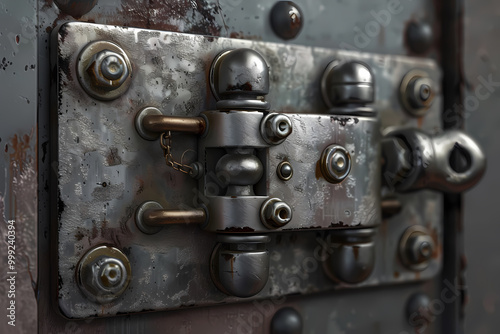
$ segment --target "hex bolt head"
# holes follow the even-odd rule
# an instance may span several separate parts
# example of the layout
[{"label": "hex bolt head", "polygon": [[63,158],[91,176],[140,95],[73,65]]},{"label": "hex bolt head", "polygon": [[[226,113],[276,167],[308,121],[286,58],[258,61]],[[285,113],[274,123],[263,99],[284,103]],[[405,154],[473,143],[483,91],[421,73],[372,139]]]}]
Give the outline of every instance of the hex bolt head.
[{"label": "hex bolt head", "polygon": [[431,105],[432,99],[434,94],[431,87],[430,79],[428,78],[417,77],[411,80],[408,87],[406,95],[409,103],[414,108],[426,108]]},{"label": "hex bolt head", "polygon": [[436,247],[434,240],[429,234],[425,227],[417,225],[415,225],[408,228],[404,233],[400,241],[399,252],[400,257],[404,265],[410,269],[417,271],[421,271],[428,267]]},{"label": "hex bolt head", "polygon": [[285,115],[281,114],[270,114],[264,118],[261,128],[261,134],[266,142],[273,144],[280,144],[291,134],[293,130],[293,126],[291,121],[289,117]]},{"label": "hex bolt head", "polygon": [[78,264],[77,269],[77,281],[80,288],[87,298],[95,302],[102,304],[108,303],[119,297],[127,289],[131,276],[131,271],[130,264],[127,257],[119,250],[113,247],[105,246],[98,246],[87,252],[82,258]]},{"label": "hex bolt head", "polygon": [[86,93],[95,99],[109,101],[117,98],[126,92],[131,83],[132,77],[132,65],[127,55],[123,49],[115,43],[106,41],[97,41],[88,44],[81,52],[78,58],[77,69],[79,82]]},{"label": "hex bolt head", "polygon": [[109,261],[101,267],[96,272],[98,276],[96,279],[98,279],[101,285],[107,288],[112,288],[120,285],[122,278],[124,274],[126,275],[123,270],[123,264],[120,262],[116,263]]},{"label": "hex bolt head", "polygon": [[100,68],[102,73],[104,77],[110,80],[117,80],[121,78],[125,74],[126,70],[126,66],[122,57],[118,55],[108,55],[102,60]]},{"label": "hex bolt head", "polygon": [[271,198],[264,203],[261,208],[261,215],[260,213],[262,223],[267,227],[271,229],[279,228],[284,226],[290,222],[292,218],[292,210],[288,204],[284,202],[277,198]]},{"label": "hex bolt head", "polygon": [[329,145],[323,152],[321,157],[320,164],[321,170],[324,177],[328,182],[333,183],[340,183],[347,177],[350,172],[351,168],[351,159],[350,155],[346,149],[341,146],[337,145]]},{"label": "hex bolt head", "polygon": [[86,70],[93,86],[100,89],[110,91],[119,88],[124,83],[128,76],[129,72],[123,57],[117,53],[107,50],[102,50],[93,56]]},{"label": "hex bolt head", "polygon": [[425,84],[420,85],[419,96],[421,100],[425,102],[426,101],[431,97],[431,92],[432,94],[431,88],[428,84],[424,83]]},{"label": "hex bolt head", "polygon": [[400,97],[403,107],[412,115],[418,117],[423,116],[432,104],[435,95],[434,88],[435,87],[434,83],[424,71],[418,70],[412,70],[405,75],[400,86]]},{"label": "hex bolt head", "polygon": [[407,254],[408,258],[412,264],[420,264],[430,260],[435,247],[432,239],[429,235],[425,235],[414,233],[409,237],[408,241],[407,250]]}]

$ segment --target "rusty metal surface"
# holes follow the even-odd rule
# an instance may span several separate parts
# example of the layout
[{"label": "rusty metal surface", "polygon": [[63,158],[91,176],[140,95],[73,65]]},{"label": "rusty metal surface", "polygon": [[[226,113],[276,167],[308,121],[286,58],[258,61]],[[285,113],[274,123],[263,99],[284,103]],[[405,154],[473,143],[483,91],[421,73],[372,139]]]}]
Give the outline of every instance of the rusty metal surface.
[{"label": "rusty metal surface", "polygon": [[[52,138],[57,155],[52,156],[58,167],[58,199],[51,205],[57,205],[58,229],[58,298],[63,314],[72,318],[113,315],[120,312],[136,312],[239,301],[218,291],[208,277],[209,255],[215,244],[215,235],[202,231],[196,226],[172,226],[153,236],[141,234],[134,223],[133,212],[139,204],[147,200],[159,201],[164,207],[172,209],[195,205],[196,181],[165,166],[158,142],[145,141],[136,133],[133,120],[137,112],[147,106],[157,106],[166,114],[181,116],[197,116],[201,111],[214,109],[215,100],[207,91],[207,70],[213,58],[225,48],[250,47],[262,53],[269,60],[272,76],[270,94],[266,97],[275,110],[321,113],[327,110],[321,101],[318,82],[322,71],[334,57],[362,60],[372,67],[377,85],[375,109],[379,110],[383,129],[393,126],[418,126],[430,132],[439,129],[439,89],[435,101],[424,118],[416,119],[402,113],[398,96],[399,83],[406,72],[416,67],[428,72],[434,81],[439,81],[439,73],[433,61],[401,57],[368,54],[237,40],[217,39],[155,31],[74,23],[62,26],[54,40],[59,72],[57,111],[58,127]],[[419,273],[404,269],[397,256],[397,243],[405,228],[412,223],[427,226],[440,249],[440,194],[431,191],[401,196],[405,210],[380,228],[377,236],[376,267],[372,276],[359,286],[386,284],[432,278],[439,271],[441,255],[438,249],[429,268]],[[275,236],[267,246],[271,252],[270,279],[258,299],[297,293],[303,294],[342,287],[329,281],[321,268],[323,260],[317,259],[323,234],[297,232]],[[112,40],[126,50],[133,64],[134,80],[126,94],[112,102],[97,102],[82,91],[74,71],[80,50],[88,43],[95,40]],[[89,248],[106,242],[125,251],[131,262],[133,275],[129,288],[119,300],[106,306],[90,303],[79,291],[74,278],[74,265]],[[354,139],[347,146],[357,160],[364,159],[367,170],[353,175],[368,183],[380,181],[371,179],[370,167],[378,161],[372,161],[369,142],[362,141],[356,133],[356,121],[337,120],[338,133],[345,132]],[[379,225],[369,205],[378,194],[360,194],[352,197],[362,199],[359,207],[346,207],[339,212],[346,217],[332,218],[334,222],[345,220],[346,224]],[[270,190],[289,198],[294,207],[305,212],[299,214],[298,226],[317,209],[309,212],[297,185],[283,191],[271,181]],[[289,154],[292,161],[305,163],[303,167],[297,167],[297,175],[314,175],[313,151],[306,146]],[[177,153],[196,151],[196,136],[179,135],[174,139]],[[312,272],[299,284],[285,277],[291,272],[312,261]],[[296,116],[293,121],[297,129],[318,125],[314,117]],[[273,159],[291,150],[287,144],[270,150],[270,165],[277,164]],[[357,126],[363,133],[367,131],[377,137],[377,128]],[[301,87],[293,94],[288,94],[289,87]],[[303,134],[298,136],[297,145],[306,140]],[[340,198],[349,198],[348,194],[339,191]],[[319,205],[324,205],[325,198],[319,197]],[[315,203],[317,196],[309,196],[309,200]],[[347,218],[346,210],[353,213]],[[362,183],[358,192],[366,186]]]},{"label": "rusty metal surface", "polygon": [[[1,149],[0,166],[0,244],[0,306],[2,313],[0,324],[0,333],[23,333],[36,331],[37,325],[36,309],[37,265],[37,128],[37,93],[36,89],[37,65],[36,1],[24,0],[15,4],[2,2],[0,6],[0,79],[2,86],[0,93],[1,108],[0,115],[0,145]],[[14,263],[8,261],[8,254],[14,256]],[[9,225],[16,229],[8,229]]]}]

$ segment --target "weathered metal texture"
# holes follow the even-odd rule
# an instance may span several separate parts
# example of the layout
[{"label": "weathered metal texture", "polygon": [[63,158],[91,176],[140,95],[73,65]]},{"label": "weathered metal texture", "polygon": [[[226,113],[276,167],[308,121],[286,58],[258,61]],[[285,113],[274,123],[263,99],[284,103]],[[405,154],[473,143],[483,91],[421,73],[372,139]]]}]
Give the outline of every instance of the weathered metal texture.
[{"label": "weathered metal texture", "polygon": [[[122,312],[135,312],[240,301],[218,291],[209,279],[209,255],[215,244],[215,235],[201,231],[197,226],[170,226],[155,235],[143,235],[135,225],[133,215],[135,208],[145,200],[156,200],[167,209],[194,207],[202,193],[198,192],[195,180],[166,167],[159,143],[143,140],[134,128],[135,114],[146,106],[157,106],[165,115],[198,116],[200,112],[215,108],[215,102],[208,88],[208,69],[214,57],[224,49],[242,47],[255,48],[269,61],[272,75],[270,93],[267,98],[275,110],[308,113],[302,117],[309,120],[311,113],[325,113],[327,108],[321,100],[319,80],[326,65],[335,57],[361,60],[370,66],[374,74],[377,87],[375,108],[379,111],[383,129],[402,125],[418,127],[431,132],[439,129],[439,90],[435,102],[425,117],[417,119],[403,113],[399,104],[398,89],[401,79],[406,72],[415,67],[428,71],[433,80],[439,81],[439,71],[432,61],[400,57],[368,54],[237,40],[205,38],[200,36],[76,23],[62,26],[55,37],[59,86],[57,105],[58,131],[53,137],[55,152],[54,161],[58,161],[58,205],[59,304],[64,315],[71,317],[107,316]],[[439,271],[441,257],[440,194],[428,191],[399,196],[404,205],[401,213],[382,223],[375,238],[376,265],[373,274],[359,286],[375,285],[429,279]],[[323,259],[318,252],[330,239],[322,232],[297,232],[273,236],[267,247],[271,252],[269,281],[257,298],[275,297],[285,294],[306,293],[345,287],[331,282],[319,267]],[[80,86],[74,72],[79,52],[88,42],[101,39],[111,40],[125,49],[133,65],[134,80],[126,94],[113,102],[99,102],[87,96]],[[75,288],[74,265],[90,247],[107,243],[123,250],[130,260],[133,274],[128,290],[114,303],[102,306],[90,302]],[[406,228],[413,224],[424,225],[430,230],[437,246],[433,261],[427,269],[417,274],[405,268],[398,259],[398,240]],[[174,154],[188,162],[196,158],[196,136],[178,134],[173,137]],[[270,184],[282,182],[274,173],[282,155],[290,155],[293,161],[301,161],[300,154],[305,155],[304,161],[315,160],[303,151],[294,152],[285,144],[273,148],[268,176],[276,179]],[[380,163],[363,154],[368,147],[354,148],[354,158],[367,165]],[[306,271],[312,268],[305,280],[283,279],[302,265]],[[338,128],[355,126],[355,119],[331,120]],[[305,196],[291,183],[290,189],[279,194],[285,196]],[[296,115],[293,126],[300,128],[303,120]],[[354,224],[357,210],[351,209]],[[296,176],[299,187],[301,177]],[[339,211],[347,216],[346,209]]]},{"label": "weathered metal texture", "polygon": [[[408,324],[408,318],[403,311],[406,301],[411,294],[423,290],[430,296],[439,296],[439,292],[435,287],[442,283],[436,280],[424,285],[407,285],[357,291],[349,291],[315,295],[304,298],[293,297],[265,300],[260,303],[247,303],[171,312],[153,313],[107,319],[91,319],[84,321],[70,321],[55,314],[52,306],[55,290],[57,273],[42,269],[39,279],[39,316],[45,320],[39,324],[40,332],[68,332],[83,333],[93,331],[101,333],[134,332],[156,332],[161,331],[185,333],[209,332],[228,333],[266,333],[269,329],[271,319],[274,313],[281,305],[295,307],[304,317],[304,333],[369,332],[395,333],[414,332],[415,322]],[[75,18],[57,8],[50,0],[39,0],[38,47],[40,146],[40,190],[42,194],[40,205],[40,263],[45,267],[53,261],[48,254],[53,238],[49,238],[48,194],[47,179],[53,170],[49,163],[48,109],[50,96],[50,71],[48,55],[49,32],[60,23],[77,19],[87,21],[148,28],[269,41],[280,41],[267,26],[268,15],[272,2],[247,2],[239,0],[221,0],[216,3],[201,1],[193,2],[187,1],[177,2],[167,6],[160,2],[137,0],[117,0],[101,1],[92,11],[80,18]],[[403,37],[405,25],[412,21],[424,20],[430,23],[436,41],[439,32],[432,2],[402,2],[402,12],[392,16],[389,23],[381,27],[379,34],[362,40],[360,30],[364,31],[367,24],[376,21],[371,11],[377,12],[388,8],[388,3],[384,0],[360,2],[307,1],[299,4],[305,15],[304,29],[292,43],[339,48],[343,46],[349,49],[351,45],[363,51],[393,54],[411,54],[411,50],[407,48],[408,41]],[[407,210],[390,222],[384,222],[383,226],[395,227],[408,216],[418,217],[425,205],[420,204],[419,208]],[[403,124],[409,120],[394,110],[384,122],[384,126]],[[441,321],[437,313],[431,313],[432,322],[428,331],[433,334]],[[289,276],[299,280],[305,277],[299,263]],[[413,198],[413,194],[403,199],[404,204]],[[425,55],[435,55],[436,51],[432,50]],[[435,196],[431,191],[425,195]],[[414,127],[419,123],[412,120]]]},{"label": "weathered metal texture", "polygon": [[[225,113],[215,111],[205,112],[209,124],[214,124],[215,129],[209,128],[206,135],[200,140],[199,153],[200,161],[207,166],[207,175],[200,183],[200,192],[205,196],[200,199],[210,209],[209,222],[206,229],[221,232],[269,232],[270,230],[261,224],[259,218],[261,205],[267,200],[267,196],[280,198],[293,208],[293,217],[288,224],[273,231],[301,230],[315,228],[373,227],[380,224],[380,150],[378,146],[380,139],[379,123],[376,118],[316,114],[316,109],[304,106],[302,110],[311,114],[286,114],[291,120],[293,130],[289,137],[280,145],[263,144],[258,128],[263,118],[263,114],[243,112]],[[265,184],[264,188],[252,198],[247,197],[219,196],[224,195],[224,184],[217,180],[217,172],[210,166],[221,157],[217,148],[225,145],[244,147],[253,146],[262,148],[268,146],[262,156],[267,174],[261,181]],[[320,169],[322,151],[330,144],[337,144],[346,147],[353,159],[353,167],[345,182],[333,184],[326,180]],[[302,97],[293,99],[283,91],[279,94],[274,94],[273,104],[286,103],[291,105],[277,107],[285,109],[293,105],[319,100],[317,82],[312,78],[303,82],[305,89],[316,93],[306,99]],[[284,160],[291,162],[295,172],[292,179],[284,183],[276,173],[277,166]],[[298,84],[287,78],[284,82],[290,85]],[[307,74],[309,69],[299,63],[296,68],[304,68]],[[283,81],[273,83],[280,90]],[[302,72],[295,70],[293,76],[300,76]],[[273,49],[273,44],[266,44],[266,48]],[[316,50],[316,54],[319,59],[321,50]],[[295,52],[308,52],[303,49]],[[220,126],[217,121],[225,125]]]},{"label": "weathered metal texture", "polygon": [[[37,327],[37,304],[36,300],[37,280],[37,185],[37,87],[36,83],[37,69],[36,1],[23,0],[15,2],[0,2],[0,80],[1,84],[0,97],[2,104],[0,115],[0,144],[1,148],[0,169],[0,232],[1,239],[0,248],[0,306],[1,310],[0,333],[18,333],[35,332]],[[8,261],[8,255],[14,256],[14,263]],[[7,221],[13,221],[9,226]]]},{"label": "weathered metal texture", "polygon": [[[136,27],[244,39],[283,42],[273,31],[270,18],[270,14],[275,2],[250,2],[242,0],[200,0],[194,1],[184,0],[176,1],[167,5],[161,1],[127,0],[117,0],[101,1],[87,13],[82,15],[83,10],[74,13],[70,10],[61,10],[50,0],[39,0],[40,12],[40,27],[44,30],[48,27],[53,28],[59,23],[76,20],[112,25]],[[289,42],[294,44],[370,52],[405,55],[417,55],[408,44],[414,42],[405,36],[406,28],[413,22],[428,24],[436,41],[440,30],[436,28],[435,8],[431,1],[420,2],[406,1],[365,1],[358,3],[339,3],[326,0],[320,1],[304,1],[297,3],[302,13],[302,28],[297,37]],[[437,55],[433,43],[422,55],[427,57]],[[56,2],[79,2],[62,0]]]}]

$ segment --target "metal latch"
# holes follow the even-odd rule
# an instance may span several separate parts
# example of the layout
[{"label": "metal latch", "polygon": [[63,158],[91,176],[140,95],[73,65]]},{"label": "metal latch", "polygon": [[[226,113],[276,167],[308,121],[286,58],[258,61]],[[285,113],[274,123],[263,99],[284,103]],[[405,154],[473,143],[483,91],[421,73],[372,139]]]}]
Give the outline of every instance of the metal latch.
[{"label": "metal latch", "polygon": [[476,143],[462,132],[433,133],[440,125],[439,67],[431,60],[173,33],[75,22],[62,25],[54,34],[54,61],[58,74],[58,98],[53,113],[56,125],[53,146],[58,169],[56,189],[59,197],[52,202],[58,229],[59,307],[66,316],[76,318],[217,304],[250,299],[425,280],[439,273],[441,262],[441,193],[437,191],[463,191],[478,182],[484,170],[484,157]]}]

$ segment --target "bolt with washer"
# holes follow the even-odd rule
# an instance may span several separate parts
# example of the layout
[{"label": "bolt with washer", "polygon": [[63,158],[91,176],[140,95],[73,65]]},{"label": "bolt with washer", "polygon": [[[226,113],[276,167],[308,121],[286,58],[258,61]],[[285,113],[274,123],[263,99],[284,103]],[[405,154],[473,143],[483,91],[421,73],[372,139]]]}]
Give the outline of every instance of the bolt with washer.
[{"label": "bolt with washer", "polygon": [[107,50],[102,50],[93,56],[86,70],[91,80],[91,84],[98,88],[105,90],[111,90],[119,88],[125,81],[129,75],[128,67],[124,59],[120,54]]},{"label": "bolt with washer", "polygon": [[131,269],[129,260],[121,251],[113,247],[105,246],[99,246],[87,252],[82,258],[78,264],[77,269],[77,281],[80,288],[87,298],[95,302],[102,304],[108,303],[119,297],[127,289],[131,276]]},{"label": "bolt with washer", "polygon": [[434,88],[435,86],[433,81],[426,72],[419,70],[412,70],[405,75],[401,83],[400,90],[400,99],[404,108],[413,116],[419,117],[423,116],[432,104],[435,96]]},{"label": "bolt with washer", "polygon": [[323,151],[320,162],[321,171],[326,180],[331,183],[339,183],[343,181],[349,174],[351,169],[351,158],[349,153],[346,149],[339,145],[330,145]]},{"label": "bolt with washer", "polygon": [[292,211],[289,205],[278,198],[272,198],[263,203],[261,209],[261,213],[260,215],[262,223],[267,227],[271,229],[279,228],[284,226],[290,222],[292,218]]},{"label": "bolt with washer", "polygon": [[410,269],[417,271],[421,271],[428,267],[436,247],[434,240],[429,234],[427,229],[424,227],[419,225],[415,225],[408,228],[404,233],[400,241],[399,252],[400,257],[404,265]]},{"label": "bolt with washer", "polygon": [[80,54],[77,65],[78,79],[85,92],[95,99],[109,101],[117,98],[126,92],[131,83],[132,77],[132,65],[127,55],[123,49],[115,43],[107,41],[98,41],[87,44]]},{"label": "bolt with washer", "polygon": [[288,116],[281,114],[269,114],[263,119],[261,127],[261,134],[266,142],[270,144],[279,144],[283,142],[293,131],[293,127],[290,119]]}]

